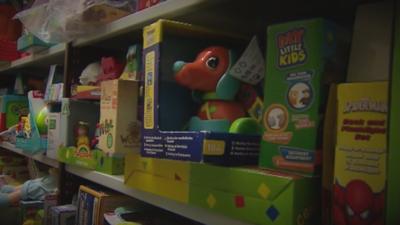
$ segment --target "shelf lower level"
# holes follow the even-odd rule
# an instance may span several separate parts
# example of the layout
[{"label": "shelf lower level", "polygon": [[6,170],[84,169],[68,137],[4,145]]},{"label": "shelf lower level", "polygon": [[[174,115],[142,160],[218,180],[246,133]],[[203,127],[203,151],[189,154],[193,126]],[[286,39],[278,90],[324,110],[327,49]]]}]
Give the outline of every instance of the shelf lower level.
[{"label": "shelf lower level", "polygon": [[57,160],[49,158],[42,153],[35,154],[31,154],[23,152],[23,150],[15,147],[15,145],[5,142],[4,142],[0,144],[0,148],[5,149],[18,154],[26,157],[31,158],[37,161],[45,164],[50,166],[54,168],[58,168],[60,167],[60,163]]},{"label": "shelf lower level", "polygon": [[74,166],[66,165],[65,169],[68,172],[91,181],[102,185],[109,188],[150,204],[164,209],[183,216],[202,223],[209,225],[250,225],[247,223],[243,222],[214,213],[202,208],[196,207],[181,203],[156,195],[146,192],[130,188],[124,185],[124,180],[123,176],[115,176],[101,173],[96,171],[88,170]]}]

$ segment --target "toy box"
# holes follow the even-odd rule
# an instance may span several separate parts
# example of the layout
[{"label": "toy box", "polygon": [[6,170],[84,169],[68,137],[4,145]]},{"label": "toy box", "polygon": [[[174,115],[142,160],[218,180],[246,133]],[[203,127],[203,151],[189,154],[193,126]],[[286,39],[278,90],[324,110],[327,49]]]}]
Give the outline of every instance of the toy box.
[{"label": "toy box", "polygon": [[335,152],[336,140],[337,132],[336,134],[337,114],[337,84],[332,84],[329,89],[329,94],[327,102],[327,106],[326,110],[325,117],[330,119],[324,120],[323,125],[323,136],[322,169],[322,174],[321,178],[322,182],[322,202],[321,200],[322,208],[322,224],[331,224],[332,218],[332,210],[333,190],[334,174]]},{"label": "toy box", "polygon": [[[143,64],[144,70],[144,113],[141,152],[142,156],[179,160],[216,163],[225,165],[256,164],[259,150],[259,135],[228,132],[231,127],[231,120],[225,117],[213,120],[222,112],[242,112],[238,103],[231,104],[240,85],[239,81],[230,75],[229,69],[233,61],[233,50],[226,50],[230,48],[234,49],[243,44],[242,39],[188,24],[164,20],[160,20],[144,28]],[[185,76],[178,75],[186,64],[179,60],[194,61],[199,52],[207,52],[207,46],[222,45],[227,46],[213,49],[222,55],[225,67],[216,70],[222,77],[210,79],[213,81],[224,80],[219,87],[224,90],[215,90],[215,86],[211,87],[210,92],[193,92],[187,87],[177,81],[177,76],[184,84]],[[221,110],[215,105],[225,101],[219,101],[221,96],[226,97],[227,107],[231,106],[236,110]],[[192,99],[195,95],[199,99],[210,98],[210,104],[204,103],[202,108]],[[218,58],[213,59],[209,62],[214,66],[218,66]],[[200,77],[198,81],[191,84],[202,84],[201,80],[209,79]],[[196,111],[207,119],[201,119],[196,115]],[[211,127],[221,131],[204,131]],[[201,68],[209,68],[205,66]]]},{"label": "toy box", "polygon": [[[49,141],[52,147],[51,149],[58,149],[55,151],[48,151],[49,157],[56,156],[58,160],[68,164],[72,164],[86,168],[93,169],[110,174],[119,174],[123,173],[124,161],[123,155],[107,153],[97,148],[97,139],[100,128],[97,124],[99,120],[99,112],[100,107],[98,103],[86,101],[64,98],[62,101],[61,113],[50,114],[49,127],[50,138]],[[84,122],[88,130],[86,138],[83,139],[87,142],[83,148],[78,148],[77,143],[78,145],[77,131],[80,126],[80,122]],[[92,141],[88,139],[92,137]]]},{"label": "toy box", "polygon": [[[95,137],[96,126],[99,119],[99,109],[100,107],[98,103],[78,100],[74,100],[67,98],[63,98],[62,101],[60,120],[58,130],[54,130],[55,135],[52,137],[56,138],[51,143],[57,143],[58,147],[57,154],[57,158],[61,161],[66,163],[73,164],[88,168],[95,169],[96,165],[96,161],[93,155],[93,150],[89,148],[90,142],[89,138]],[[78,148],[77,143],[78,139],[77,132],[80,127],[80,123],[85,123],[87,130],[86,139],[85,137],[86,143],[85,148]],[[53,124],[57,125],[57,120]],[[58,120],[58,117],[54,118]]]},{"label": "toy box", "polygon": [[3,95],[5,96],[0,96],[0,131],[3,131],[17,124],[19,121],[20,116],[25,116],[29,113],[28,100],[27,98],[23,96],[11,95]]},{"label": "toy box", "polygon": [[340,224],[350,225],[360,223],[369,225],[376,224],[383,224],[384,218],[386,187],[387,178],[386,174],[387,158],[387,122],[388,100],[388,82],[372,82],[370,83],[356,83],[342,84],[338,86],[338,107],[337,138],[335,154],[333,215],[333,224],[337,225]]},{"label": "toy box", "polygon": [[390,68],[388,61],[391,61],[391,56],[392,47],[391,40],[393,33],[393,18],[394,14],[392,2],[373,2],[366,4],[361,4],[357,6],[353,29],[352,42],[348,66],[347,82],[359,82],[382,81],[389,80]]},{"label": "toy box", "polygon": [[54,207],[58,205],[58,194],[54,193],[50,193],[50,194],[45,195],[43,202],[44,215],[43,216],[43,225],[53,225],[52,220],[52,215],[51,211],[52,207]]},{"label": "toy box", "polygon": [[163,160],[151,158],[146,158],[133,154],[129,154],[126,159],[131,163],[126,164],[125,183],[130,187],[145,191],[187,204],[197,206],[248,222],[258,224],[297,224],[297,221],[301,221],[305,224],[318,224],[319,220],[318,184],[319,180],[315,178],[306,178],[263,170],[244,168],[227,168],[192,162],[182,162],[171,160]]},{"label": "toy box", "polygon": [[385,220],[386,224],[400,224],[400,201],[396,200],[400,198],[400,181],[398,178],[398,174],[400,170],[400,164],[398,160],[400,157],[400,151],[397,149],[400,144],[400,138],[398,138],[400,131],[400,116],[400,108],[396,106],[400,100],[400,96],[398,91],[400,87],[400,64],[398,63],[400,50],[400,29],[398,29],[400,22],[400,7],[396,4],[395,11],[394,9],[395,15],[393,28],[395,26],[392,47],[393,45],[393,53],[390,73],[390,91],[388,122],[389,120],[388,129],[388,137],[387,178],[387,192],[385,216]]},{"label": "toy box", "polygon": [[47,147],[47,120],[48,108],[43,99],[43,92],[36,90],[28,91],[29,113],[27,117],[21,117],[16,130],[16,147],[19,148],[28,153],[36,153],[41,151],[45,151]]},{"label": "toy box", "polygon": [[55,206],[51,208],[51,223],[48,224],[55,225],[73,225],[75,224],[77,208],[75,205],[62,205],[60,206]]},{"label": "toy box", "polygon": [[97,191],[94,189],[81,185],[79,189],[78,198],[78,204],[77,213],[76,224],[85,224],[104,225],[104,213],[119,207],[130,205],[135,206],[135,201],[131,198],[119,194],[113,193],[108,193],[101,191]]},{"label": "toy box", "polygon": [[126,64],[124,70],[121,75],[119,79],[126,80],[132,80],[137,81],[142,80],[142,46],[138,44],[129,47],[128,51],[126,55]]},{"label": "toy box", "polygon": [[34,53],[39,52],[52,46],[54,44],[51,44],[44,42],[32,34],[23,34],[17,41],[17,47],[18,51]]},{"label": "toy box", "polygon": [[22,224],[40,224],[42,223],[43,215],[43,201],[20,201],[21,214],[21,218]]},{"label": "toy box", "polygon": [[346,51],[348,41],[338,27],[322,19],[312,19],[308,20],[291,22],[269,26],[267,33],[268,37],[267,48],[266,75],[264,89],[264,108],[263,123],[265,131],[262,137],[261,149],[259,161],[260,166],[266,168],[289,171],[310,175],[318,174],[321,162],[321,145],[322,117],[324,112],[329,83],[343,80],[345,72],[346,60]]},{"label": "toy box", "polygon": [[100,118],[100,134],[98,147],[106,153],[118,154],[119,153],[123,154],[139,149],[140,141],[140,126],[137,120],[138,107],[137,107],[139,91],[139,86],[137,81],[121,80],[115,80],[103,81],[101,84]]},{"label": "toy box", "polygon": [[46,155],[50,158],[57,159],[57,152],[58,148],[62,145],[63,141],[62,133],[61,132],[62,128],[60,127],[61,117],[61,113],[59,112],[49,112],[48,117],[48,138]]}]

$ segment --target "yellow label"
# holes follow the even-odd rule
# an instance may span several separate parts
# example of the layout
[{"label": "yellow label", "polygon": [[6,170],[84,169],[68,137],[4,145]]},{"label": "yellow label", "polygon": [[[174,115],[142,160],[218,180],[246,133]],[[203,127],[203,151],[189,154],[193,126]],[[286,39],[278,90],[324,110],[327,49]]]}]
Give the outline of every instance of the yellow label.
[{"label": "yellow label", "polygon": [[203,154],[206,155],[223,155],[224,153],[225,147],[225,143],[224,141],[216,140],[204,140],[203,145]]},{"label": "yellow label", "polygon": [[162,31],[161,33],[162,27],[162,21],[159,21],[157,22],[145,27],[143,33],[143,48],[147,48],[151,46],[161,42],[162,38]]},{"label": "yellow label", "polygon": [[385,188],[386,172],[386,149],[387,127],[387,113],[388,107],[387,103],[388,87],[387,82],[370,82],[372,83],[354,84],[346,84],[338,86],[338,110],[337,133],[337,142],[335,154],[335,180],[341,186],[345,187],[351,181],[356,179],[364,181],[376,193],[380,192]]},{"label": "yellow label", "polygon": [[155,53],[156,52],[152,51],[146,54],[145,59],[145,89],[144,110],[144,128],[147,129],[153,129],[154,127],[154,104],[155,106],[154,97],[154,87],[155,65]]}]

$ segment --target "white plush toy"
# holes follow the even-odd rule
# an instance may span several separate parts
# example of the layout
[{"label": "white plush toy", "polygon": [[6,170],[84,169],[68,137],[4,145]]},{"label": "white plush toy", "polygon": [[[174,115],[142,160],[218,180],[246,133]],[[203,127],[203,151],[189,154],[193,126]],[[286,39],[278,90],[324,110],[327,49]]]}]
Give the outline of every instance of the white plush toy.
[{"label": "white plush toy", "polygon": [[79,79],[81,84],[84,85],[93,85],[96,83],[97,79],[101,72],[101,69],[100,62],[95,62],[90,64],[82,71],[80,78],[79,76]]}]

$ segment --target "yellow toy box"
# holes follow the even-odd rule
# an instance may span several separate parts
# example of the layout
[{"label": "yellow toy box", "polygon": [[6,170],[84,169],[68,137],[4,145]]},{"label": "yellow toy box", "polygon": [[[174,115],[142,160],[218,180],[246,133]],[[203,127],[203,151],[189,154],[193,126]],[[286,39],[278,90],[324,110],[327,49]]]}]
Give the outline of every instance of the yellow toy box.
[{"label": "yellow toy box", "polygon": [[99,148],[107,153],[125,153],[132,152],[135,148],[139,149],[140,139],[140,126],[137,120],[137,106],[138,102],[139,86],[137,81],[119,80],[111,80],[102,82],[101,86],[100,119],[100,125]]},{"label": "yellow toy box", "polygon": [[386,186],[386,157],[387,153],[386,144],[387,134],[388,86],[388,82],[372,82],[370,83],[351,83],[338,85],[338,105],[337,136],[335,154],[334,185],[333,190],[334,195],[333,200],[333,225],[344,225],[361,224],[366,225],[383,224]]}]

